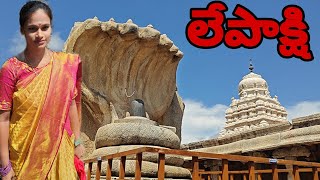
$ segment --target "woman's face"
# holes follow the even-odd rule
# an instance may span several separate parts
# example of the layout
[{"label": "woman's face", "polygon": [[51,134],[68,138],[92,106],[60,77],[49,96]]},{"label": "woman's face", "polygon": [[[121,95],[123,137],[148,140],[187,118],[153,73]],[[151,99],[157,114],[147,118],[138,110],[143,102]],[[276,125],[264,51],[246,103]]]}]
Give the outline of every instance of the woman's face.
[{"label": "woman's face", "polygon": [[49,17],[44,10],[40,9],[38,9],[38,10],[31,14],[21,30],[22,33],[25,37],[28,49],[29,48],[35,49],[33,48],[40,49],[45,48],[48,44],[50,40],[51,36],[52,29],[51,28],[51,21]]}]

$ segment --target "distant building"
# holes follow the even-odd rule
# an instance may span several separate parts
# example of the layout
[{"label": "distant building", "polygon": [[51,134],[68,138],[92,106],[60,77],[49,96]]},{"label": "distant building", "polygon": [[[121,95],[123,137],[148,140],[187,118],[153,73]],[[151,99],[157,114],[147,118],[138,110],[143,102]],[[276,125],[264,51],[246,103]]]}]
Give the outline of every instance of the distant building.
[{"label": "distant building", "polygon": [[[217,138],[186,144],[182,145],[182,149],[205,152],[225,154],[237,154],[273,158],[319,162],[320,158],[320,113],[308,116],[293,119],[291,124],[287,119],[287,113],[284,107],[280,103],[277,96],[271,97],[268,88],[267,82],[259,75],[253,72],[253,68],[251,64],[249,74],[245,75],[239,84],[239,99],[232,98],[230,106],[226,111],[226,124]],[[219,162],[211,161],[203,161],[202,166],[214,170],[218,170],[219,166]],[[245,168],[244,164],[235,163],[229,166],[231,169],[238,170]],[[283,173],[281,179],[291,179],[291,175]],[[312,179],[312,178],[302,174],[300,179]],[[272,178],[265,175],[265,179]],[[283,167],[286,168],[293,168],[291,167]]]}]

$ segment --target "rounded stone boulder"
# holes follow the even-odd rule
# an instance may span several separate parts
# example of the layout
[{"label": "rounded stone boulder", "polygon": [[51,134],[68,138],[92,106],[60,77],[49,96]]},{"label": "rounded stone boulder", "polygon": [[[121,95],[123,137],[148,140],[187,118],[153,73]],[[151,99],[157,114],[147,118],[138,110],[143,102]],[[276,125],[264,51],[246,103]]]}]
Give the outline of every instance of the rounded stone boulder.
[{"label": "rounded stone boulder", "polygon": [[171,130],[167,128],[148,124],[134,123],[112,123],[101,127],[98,129],[95,140],[96,144],[96,149],[103,147],[115,146],[124,145],[151,145],[164,147],[174,149],[180,149],[180,140],[178,136]]}]

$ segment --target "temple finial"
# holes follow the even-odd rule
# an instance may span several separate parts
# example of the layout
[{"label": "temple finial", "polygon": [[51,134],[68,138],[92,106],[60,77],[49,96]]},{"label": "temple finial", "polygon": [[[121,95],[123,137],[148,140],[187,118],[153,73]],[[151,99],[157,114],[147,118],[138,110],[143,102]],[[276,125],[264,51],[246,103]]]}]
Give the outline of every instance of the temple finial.
[{"label": "temple finial", "polygon": [[253,72],[254,66],[252,64],[252,59],[250,59],[250,63],[249,68],[250,72]]}]

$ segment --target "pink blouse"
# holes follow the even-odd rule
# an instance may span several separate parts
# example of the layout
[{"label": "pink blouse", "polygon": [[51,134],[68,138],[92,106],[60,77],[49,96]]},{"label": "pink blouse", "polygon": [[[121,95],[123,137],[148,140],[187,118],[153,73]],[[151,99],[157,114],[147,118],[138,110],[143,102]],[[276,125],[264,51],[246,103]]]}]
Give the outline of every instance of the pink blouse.
[{"label": "pink blouse", "polygon": [[[12,102],[13,93],[17,91],[16,85],[23,79],[29,76],[34,76],[36,72],[37,73],[40,73],[43,68],[47,66],[47,65],[43,67],[39,68],[32,68],[27,64],[23,62],[18,60],[16,57],[12,57],[5,62],[0,70],[0,110],[6,111],[11,110],[13,105]],[[70,136],[72,133],[69,116],[67,116],[65,127],[65,128]],[[72,98],[73,99],[75,99],[78,94],[76,87]]]}]

